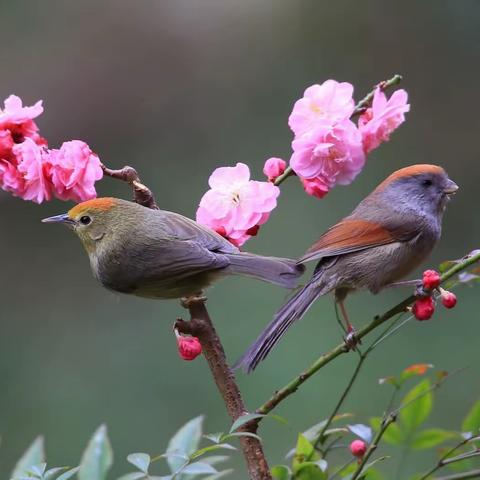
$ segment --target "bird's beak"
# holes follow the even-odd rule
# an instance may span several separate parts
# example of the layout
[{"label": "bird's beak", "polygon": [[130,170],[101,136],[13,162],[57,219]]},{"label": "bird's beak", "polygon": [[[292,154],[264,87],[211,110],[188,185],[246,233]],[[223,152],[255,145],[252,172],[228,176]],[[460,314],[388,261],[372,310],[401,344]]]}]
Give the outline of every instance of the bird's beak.
[{"label": "bird's beak", "polygon": [[459,188],[457,184],[452,181],[453,180],[448,179],[447,185],[445,187],[443,191],[445,194],[450,195],[455,194],[456,192]]},{"label": "bird's beak", "polygon": [[70,226],[74,224],[74,221],[67,215],[69,214],[62,214],[58,215],[42,219],[42,223],[62,223]]}]

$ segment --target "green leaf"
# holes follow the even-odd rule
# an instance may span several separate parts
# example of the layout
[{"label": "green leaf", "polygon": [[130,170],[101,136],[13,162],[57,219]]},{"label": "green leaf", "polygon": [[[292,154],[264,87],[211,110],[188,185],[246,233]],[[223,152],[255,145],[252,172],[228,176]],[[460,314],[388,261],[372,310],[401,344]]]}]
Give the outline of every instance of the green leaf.
[{"label": "green leaf", "polygon": [[[167,448],[167,454],[178,454],[186,456],[189,456],[195,452],[198,448],[202,434],[203,416],[198,416],[188,422],[177,431],[170,441]],[[176,472],[186,462],[177,456],[167,456],[167,461],[172,473]]]},{"label": "green leaf", "polygon": [[207,463],[211,465],[216,465],[219,463],[224,462],[230,459],[230,457],[225,455],[210,455],[212,456],[203,457],[201,461],[203,462],[201,463]]},{"label": "green leaf", "polygon": [[261,441],[261,437],[256,434],[249,432],[234,432],[224,435],[222,438],[222,442],[231,438],[240,437],[249,437],[254,438]]},{"label": "green leaf", "polygon": [[211,465],[207,463],[201,462],[194,462],[184,467],[181,471],[182,474],[193,474],[197,475],[202,474],[215,474],[219,472]]},{"label": "green leaf", "polygon": [[138,468],[140,471],[144,473],[148,473],[148,471],[150,464],[151,459],[149,454],[144,453],[133,453],[127,456],[127,461]]},{"label": "green leaf", "polygon": [[248,414],[243,415],[236,419],[233,423],[229,431],[229,433],[231,433],[235,432],[241,427],[245,424],[252,420],[258,419],[267,416],[263,414],[252,413],[248,413]]},{"label": "green leaf", "polygon": [[[402,445],[404,441],[403,433],[400,429],[399,425],[394,422],[389,425],[381,440],[392,445]],[[373,429],[378,432],[380,428],[382,422],[382,418],[378,417],[373,417],[375,418],[371,418],[370,423]]]},{"label": "green leaf", "polygon": [[305,460],[302,460],[310,457],[314,451],[314,446],[303,434],[299,434],[298,436],[295,454],[297,461],[301,463]]},{"label": "green leaf", "polygon": [[83,454],[78,473],[78,480],[105,480],[108,471],[112,465],[113,461],[113,453],[107,433],[107,429],[105,425],[101,425],[95,432],[89,442]]},{"label": "green leaf", "polygon": [[18,461],[11,475],[12,478],[20,477],[25,475],[27,470],[31,467],[35,465],[39,464],[45,461],[44,444],[43,437],[39,436],[33,442],[29,447],[24,453]]},{"label": "green leaf", "polygon": [[472,407],[468,413],[463,421],[462,426],[462,432],[470,432],[474,435],[477,435],[480,429],[480,400],[478,400]]},{"label": "green leaf", "polygon": [[459,437],[458,433],[436,428],[419,431],[414,437],[410,445],[411,449],[418,449],[416,450],[433,448],[450,439]]},{"label": "green leaf", "polygon": [[365,478],[370,479],[370,469],[375,465],[380,462],[382,462],[391,457],[386,456],[382,456],[368,463],[363,467],[362,472],[359,478]]},{"label": "green leaf", "polygon": [[222,438],[224,435],[224,433],[222,432],[218,432],[220,433],[208,434],[203,435],[203,437],[213,442],[214,443],[220,443]]},{"label": "green leaf", "polygon": [[377,469],[373,468],[369,468],[368,471],[363,474],[359,477],[359,480],[363,479],[368,480],[382,480],[385,478],[384,477]]},{"label": "green leaf", "polygon": [[68,480],[74,476],[79,471],[79,467],[74,467],[76,468],[71,469],[59,476],[56,480]]},{"label": "green leaf", "polygon": [[198,450],[191,455],[190,459],[195,459],[206,453],[214,451],[221,449],[233,450],[237,450],[237,448],[227,443],[219,443],[221,444],[216,444],[205,447]]},{"label": "green leaf", "polygon": [[142,472],[132,472],[124,475],[117,479],[118,480],[148,480],[153,477],[147,477],[149,476]]},{"label": "green leaf", "polygon": [[291,478],[291,472],[288,466],[282,465],[276,465],[271,468],[271,472],[272,476],[275,480],[290,480]]},{"label": "green leaf", "polygon": [[404,407],[400,406],[400,410],[399,417],[401,425],[405,428],[407,436],[413,433],[428,417],[431,411],[433,402],[433,394],[429,390],[431,387],[429,379],[424,379],[409,391],[402,401],[401,405],[405,405]]},{"label": "green leaf", "polygon": [[227,469],[212,475],[207,476],[209,477],[204,477],[203,480],[217,480],[221,478],[223,478],[233,472],[233,469]]},{"label": "green leaf", "polygon": [[297,469],[295,475],[295,480],[327,480],[327,475],[316,463],[310,462],[305,462],[300,465]]}]

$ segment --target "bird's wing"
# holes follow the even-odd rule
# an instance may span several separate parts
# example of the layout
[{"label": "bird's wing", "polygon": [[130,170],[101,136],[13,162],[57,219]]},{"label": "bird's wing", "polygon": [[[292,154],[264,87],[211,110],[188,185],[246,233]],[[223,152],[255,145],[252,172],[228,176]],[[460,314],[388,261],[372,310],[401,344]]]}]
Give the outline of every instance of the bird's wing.
[{"label": "bird's wing", "polygon": [[347,218],[332,227],[320,237],[320,239],[310,247],[304,255],[299,259],[299,263],[301,263],[322,258],[346,254],[382,245],[403,241],[407,241],[418,234],[418,225],[416,229],[413,225],[406,224],[390,228],[385,228],[374,222],[360,219]]},{"label": "bird's wing", "polygon": [[173,239],[192,242],[212,252],[225,253],[238,253],[239,249],[214,231],[188,218],[176,213],[167,211],[162,211],[163,216],[162,221],[164,230],[166,234]]}]

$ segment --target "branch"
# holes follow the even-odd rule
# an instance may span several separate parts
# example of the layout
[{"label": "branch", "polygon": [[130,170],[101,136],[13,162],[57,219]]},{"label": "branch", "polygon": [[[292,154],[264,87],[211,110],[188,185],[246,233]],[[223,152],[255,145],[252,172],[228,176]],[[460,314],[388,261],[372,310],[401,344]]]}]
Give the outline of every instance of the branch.
[{"label": "branch", "polygon": [[465,472],[454,474],[448,476],[438,477],[434,480],[459,480],[476,478],[480,478],[480,469],[475,469],[477,470],[473,470]]},{"label": "branch", "polygon": [[[356,105],[351,117],[362,114],[370,105],[373,98],[375,92],[378,87],[383,91],[387,90],[387,89],[400,83],[402,79],[402,75],[396,74],[392,78],[383,81],[378,84],[360,101]],[[278,176],[274,182],[275,187],[281,184],[290,176],[294,176],[296,175],[292,168],[289,166],[282,175]]]},{"label": "branch", "polygon": [[121,180],[131,185],[133,190],[135,202],[151,209],[158,209],[154,196],[150,189],[141,183],[140,179],[136,170],[130,166],[126,166],[121,169],[115,170],[107,168],[103,163],[101,167],[105,176]]},{"label": "branch", "polygon": [[[236,383],[234,375],[227,363],[223,347],[207,311],[204,298],[194,297],[184,302],[190,313],[191,320],[187,322],[180,319],[176,321],[175,326],[181,333],[186,333],[198,337],[202,345],[203,352],[213,376],[218,389],[225,403],[228,413],[233,421],[247,413],[240,391]],[[272,479],[260,440],[256,437],[242,436],[240,441],[251,480],[267,480]],[[258,422],[249,422],[239,430],[256,434]]]},{"label": "branch", "polygon": [[448,464],[457,462],[471,457],[480,455],[480,453],[476,450],[455,456],[456,457],[450,457],[454,452],[468,443],[479,439],[479,437],[472,437],[464,439],[445,453],[439,460],[435,466],[430,470],[421,476],[418,480],[425,480],[433,474],[444,466]]},{"label": "branch", "polygon": [[[344,341],[329,352],[321,356],[307,369],[273,394],[268,400],[257,409],[257,413],[266,414],[271,411],[286,398],[295,392],[304,382],[337,357],[350,351],[349,347],[345,341]],[[382,315],[376,317],[367,325],[357,332],[356,338],[361,339],[391,318],[397,314],[403,312],[415,301],[416,297],[411,295]],[[441,277],[441,283],[445,282],[457,274],[480,260],[480,252],[473,255],[468,255],[443,274]]]}]

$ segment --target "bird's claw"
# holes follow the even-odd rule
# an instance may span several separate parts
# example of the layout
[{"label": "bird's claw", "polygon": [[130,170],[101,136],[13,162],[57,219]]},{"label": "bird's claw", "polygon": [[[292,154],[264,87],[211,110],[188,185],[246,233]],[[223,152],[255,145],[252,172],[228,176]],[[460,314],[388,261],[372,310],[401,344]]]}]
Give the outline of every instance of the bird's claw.
[{"label": "bird's claw", "polygon": [[345,345],[346,345],[349,351],[354,349],[358,346],[356,345],[362,344],[361,340],[358,336],[357,338],[357,333],[354,327],[350,325],[348,328],[347,334],[344,338]]},{"label": "bird's claw", "polygon": [[424,297],[429,296],[423,285],[423,283],[418,283],[415,287],[414,293],[415,297],[421,298]]}]

